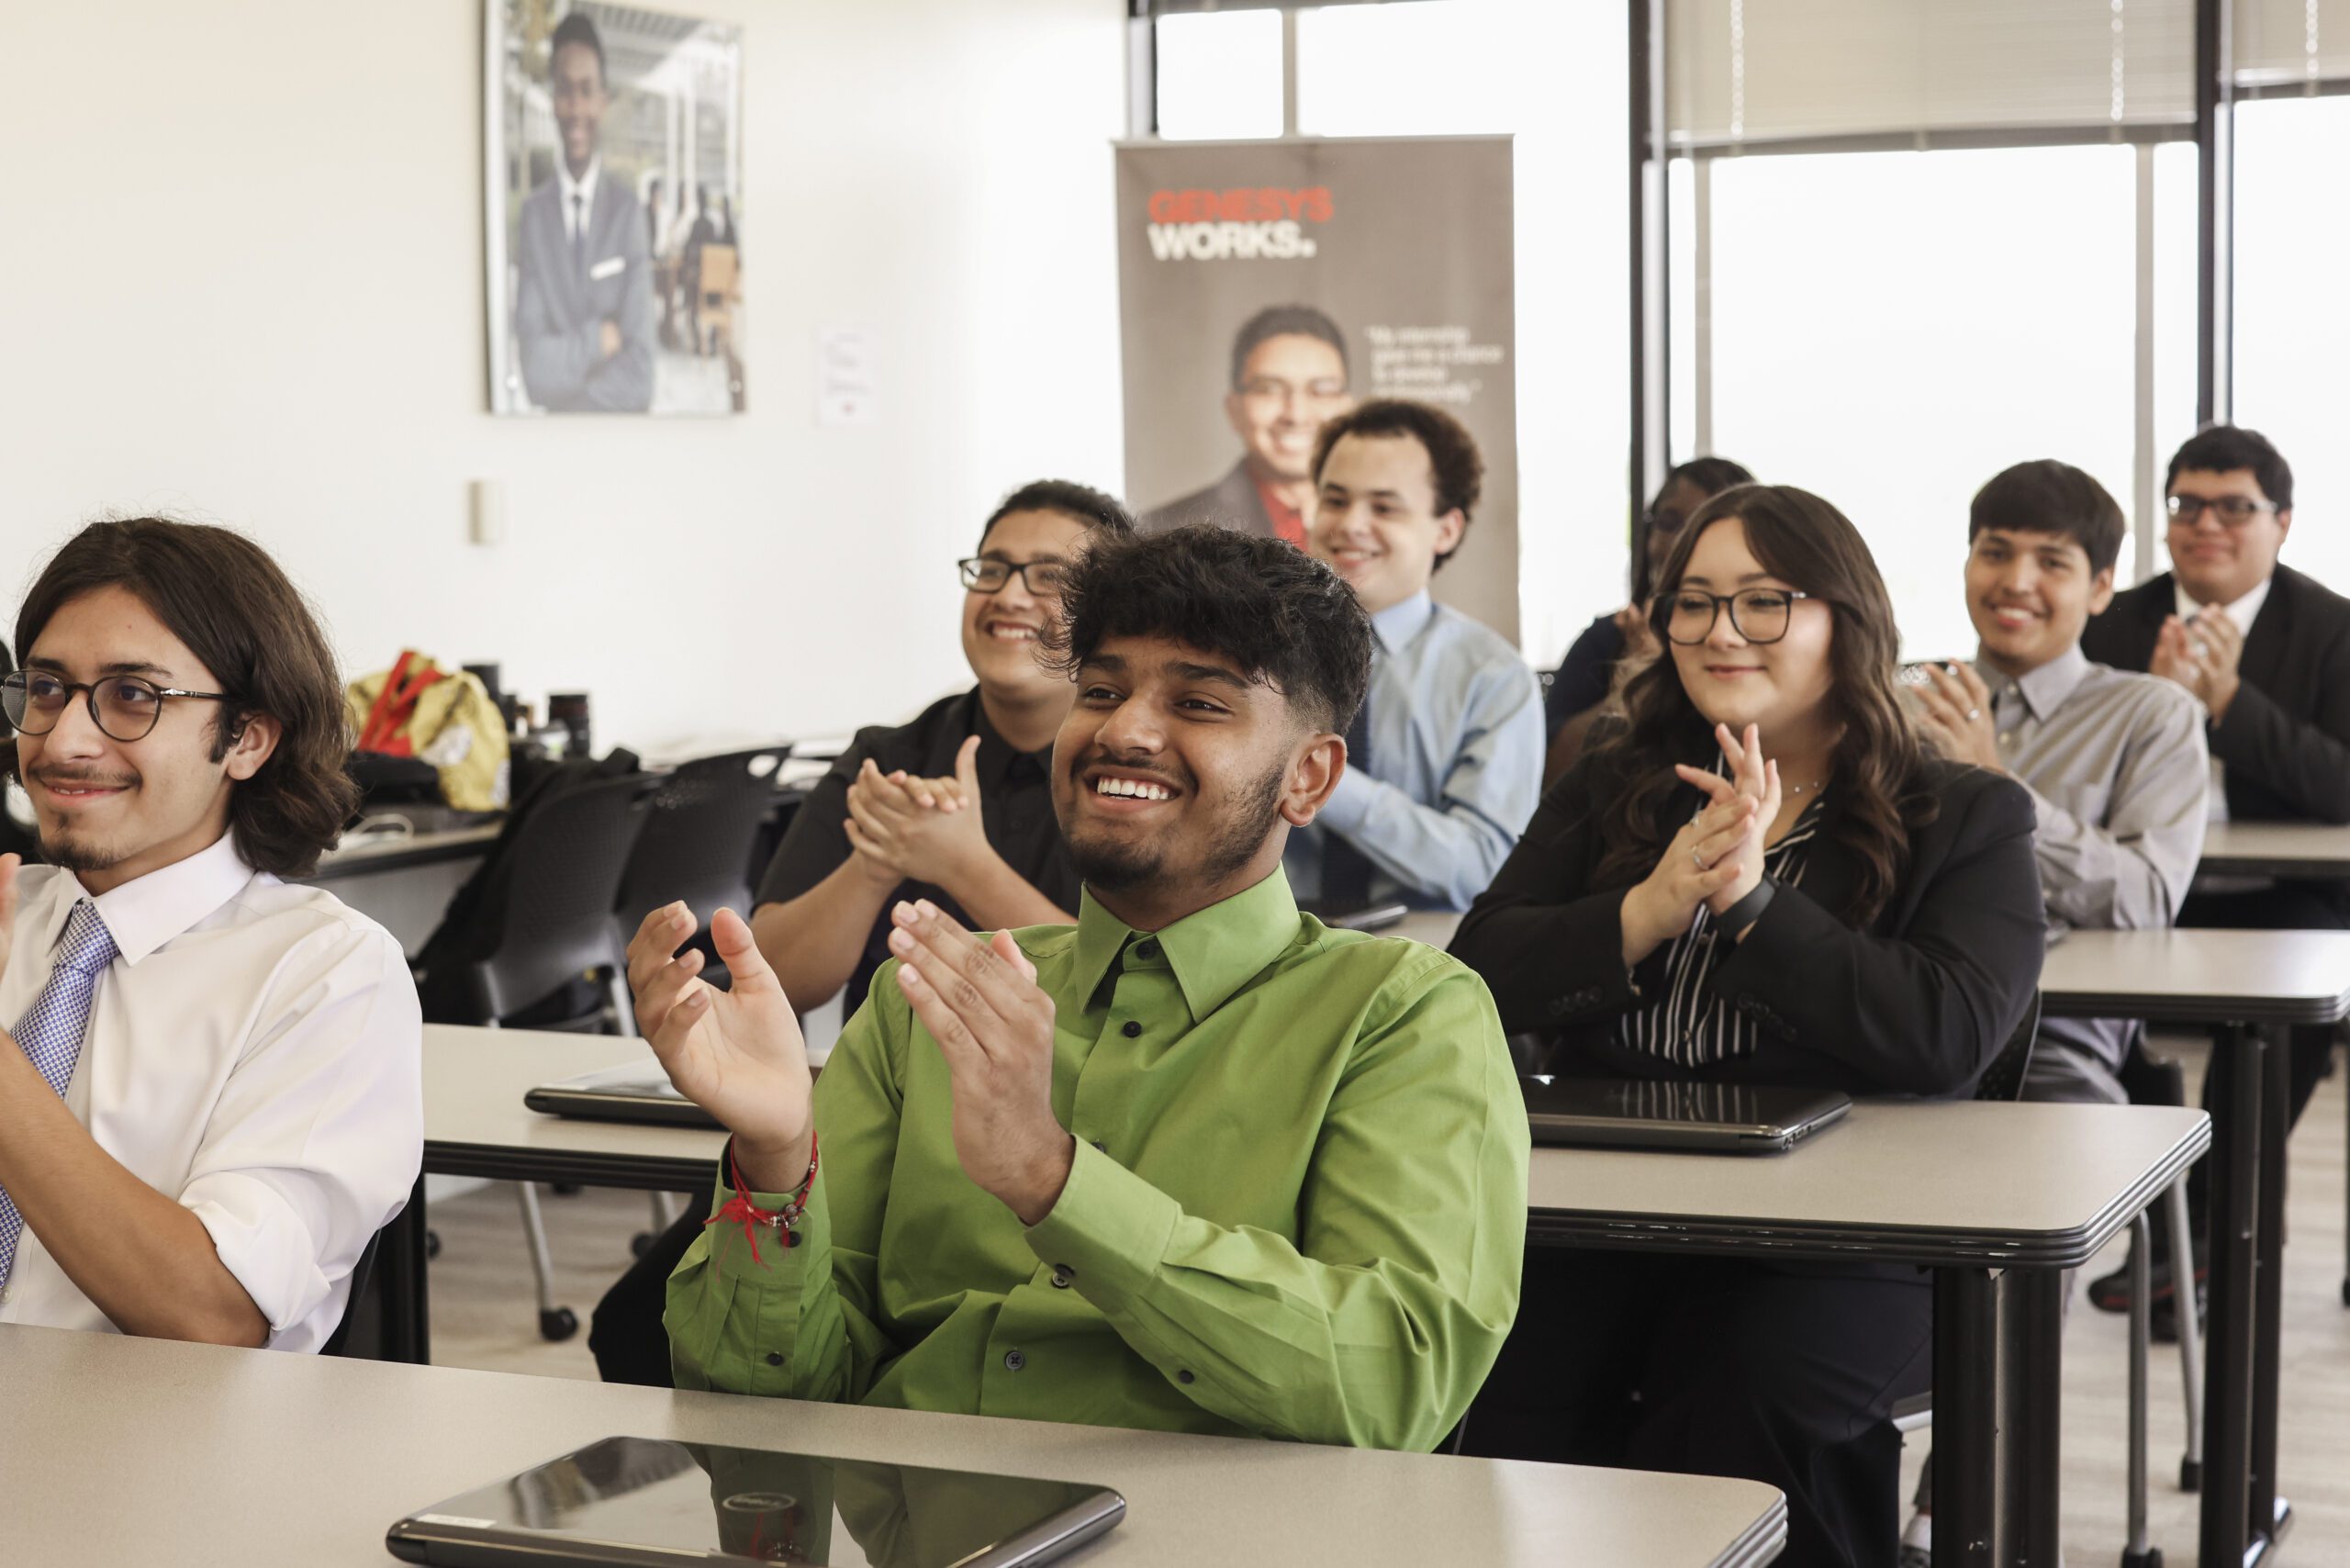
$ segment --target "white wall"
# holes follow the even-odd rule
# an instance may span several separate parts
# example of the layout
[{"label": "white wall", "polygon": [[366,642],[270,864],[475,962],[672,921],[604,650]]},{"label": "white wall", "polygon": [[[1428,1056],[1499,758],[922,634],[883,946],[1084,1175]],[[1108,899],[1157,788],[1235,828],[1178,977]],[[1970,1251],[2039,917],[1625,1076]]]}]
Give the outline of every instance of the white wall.
[{"label": "white wall", "polygon": [[[1110,142],[1125,125],[1124,29],[1118,0],[691,0],[680,7],[744,27],[747,414],[726,420],[495,419],[485,412],[480,0],[363,6],[305,0],[79,0],[9,7],[12,85],[0,98],[0,144],[15,149],[0,281],[0,584],[7,613],[50,549],[92,514],[162,509],[244,529],[272,548],[323,610],[348,671],[382,667],[406,644],[451,662],[498,657],[513,690],[589,689],[600,741],[656,747],[706,734],[822,734],[906,713],[963,678],[951,565],[1005,488],[1046,473],[1115,488],[1121,468]],[[880,330],[881,418],[866,429],[817,429],[812,409],[814,331],[847,323]],[[487,549],[466,543],[466,484],[505,482],[508,542]]]}]

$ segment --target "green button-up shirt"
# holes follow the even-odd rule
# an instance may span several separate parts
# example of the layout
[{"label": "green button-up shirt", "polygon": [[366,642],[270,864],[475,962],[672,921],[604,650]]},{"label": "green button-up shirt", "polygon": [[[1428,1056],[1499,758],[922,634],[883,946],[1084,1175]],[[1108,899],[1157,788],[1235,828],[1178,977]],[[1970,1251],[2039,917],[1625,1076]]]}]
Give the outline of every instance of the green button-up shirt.
[{"label": "green button-up shirt", "polygon": [[1057,1009],[1053,1112],[1078,1139],[1073,1170],[1051,1214],[1031,1229],[965,1175],[953,1148],[947,1066],[885,966],[838,1041],[814,1092],[822,1161],[793,1249],[761,1226],[756,1262],[742,1226],[722,1221],[696,1241],[669,1282],[666,1320],[678,1386],[1029,1418],[1424,1450],[1444,1438],[1490,1371],[1516,1308],[1526,1226],[1528,1121],[1494,1006],[1482,980],[1449,956],[1416,943],[1334,930],[1298,912],[1279,870],[1251,889],[1153,934],[1136,933],[1086,896],[1078,924],[1014,933]]}]

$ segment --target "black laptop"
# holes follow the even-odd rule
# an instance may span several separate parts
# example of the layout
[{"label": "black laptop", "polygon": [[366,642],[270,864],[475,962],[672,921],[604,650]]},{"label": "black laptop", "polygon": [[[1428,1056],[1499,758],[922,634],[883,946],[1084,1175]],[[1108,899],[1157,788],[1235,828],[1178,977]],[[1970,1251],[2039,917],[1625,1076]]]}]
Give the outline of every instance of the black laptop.
[{"label": "black laptop", "polygon": [[594,1071],[530,1089],[524,1095],[525,1105],[533,1111],[575,1118],[689,1126],[717,1130],[722,1125],[701,1107],[677,1092],[657,1062],[648,1061]]},{"label": "black laptop", "polygon": [[1520,1078],[1534,1143],[1738,1153],[1782,1153],[1840,1120],[1851,1107],[1851,1098],[1841,1092],[1763,1085],[1629,1080],[1595,1080],[1535,1075]]},{"label": "black laptop", "polygon": [[643,1568],[683,1563],[795,1563],[815,1568],[1019,1568],[1047,1562],[1114,1527],[1125,1517],[1125,1500],[1113,1490],[1091,1484],[959,1472],[729,1446],[615,1436],[400,1519],[386,1532],[387,1550],[404,1561],[459,1568],[518,1568],[559,1563]]}]

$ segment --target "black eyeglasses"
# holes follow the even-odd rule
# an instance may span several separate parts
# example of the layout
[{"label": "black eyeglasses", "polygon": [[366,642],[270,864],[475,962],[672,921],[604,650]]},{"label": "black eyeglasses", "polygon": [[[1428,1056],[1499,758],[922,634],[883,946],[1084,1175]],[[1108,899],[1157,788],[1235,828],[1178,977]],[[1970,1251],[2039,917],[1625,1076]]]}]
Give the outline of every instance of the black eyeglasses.
[{"label": "black eyeglasses", "polygon": [[75,692],[84,693],[90,717],[103,734],[120,743],[142,740],[155,728],[167,700],[186,699],[232,701],[227,694],[161,688],[139,677],[112,676],[92,683],[70,682],[46,671],[20,670],[0,678],[0,711],[19,733],[40,735],[51,732]]},{"label": "black eyeglasses", "polygon": [[2213,498],[2175,494],[2166,498],[2168,514],[2176,524],[2191,528],[2208,508],[2223,526],[2233,529],[2244,526],[2255,516],[2277,510],[2273,503],[2240,495],[2231,495]]},{"label": "black eyeglasses", "polygon": [[1768,644],[1783,639],[1790,627],[1794,604],[1813,596],[1798,591],[1755,588],[1731,595],[1716,595],[1695,590],[1683,590],[1660,597],[1665,635],[1669,642],[1684,646],[1702,644],[1711,633],[1724,608],[1728,609],[1732,628],[1749,644]]},{"label": "black eyeglasses", "polygon": [[1019,563],[976,556],[957,561],[962,585],[969,590],[991,594],[1001,591],[1016,573],[1028,592],[1042,596],[1058,596],[1065,587],[1070,568],[1065,562],[1042,560]]}]

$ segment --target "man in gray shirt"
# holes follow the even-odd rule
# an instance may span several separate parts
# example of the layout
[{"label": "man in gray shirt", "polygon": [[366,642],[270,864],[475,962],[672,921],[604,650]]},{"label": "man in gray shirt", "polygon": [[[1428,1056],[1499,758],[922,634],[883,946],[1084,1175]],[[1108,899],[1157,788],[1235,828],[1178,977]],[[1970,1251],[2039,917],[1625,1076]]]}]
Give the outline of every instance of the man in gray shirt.
[{"label": "man in gray shirt", "polygon": [[[2017,777],[2035,796],[2037,859],[2052,928],[2133,929],[2171,925],[2194,874],[2204,834],[2209,773],[2201,706],[2176,684],[2089,662],[2078,644],[2087,619],[2109,603],[2125,522],[2119,505],[2093,477],[2069,465],[2047,459],[2013,465],[1988,481],[1972,501],[1965,588],[1968,610],[1981,642],[1976,666],[1928,666],[1919,695],[1929,732],[1953,757]],[[2138,1027],[2126,1020],[2042,1019],[2023,1098],[2072,1103],[2126,1103],[2118,1077]]]}]

